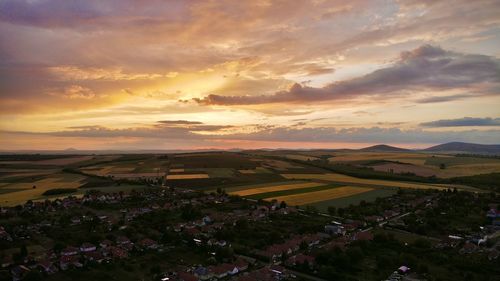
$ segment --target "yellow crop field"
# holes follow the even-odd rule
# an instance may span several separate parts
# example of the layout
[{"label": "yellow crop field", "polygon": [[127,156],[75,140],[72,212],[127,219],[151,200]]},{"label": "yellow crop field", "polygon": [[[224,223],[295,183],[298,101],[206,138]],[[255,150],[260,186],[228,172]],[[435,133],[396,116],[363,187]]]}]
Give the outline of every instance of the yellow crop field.
[{"label": "yellow crop field", "polygon": [[[76,175],[66,176],[59,175],[32,182],[26,182],[22,183],[18,182],[14,183],[0,183],[0,206],[10,206],[23,203],[31,199],[39,199],[43,197],[42,195],[46,190],[58,188],[77,188],[82,185],[82,181],[86,178],[84,176]],[[36,185],[36,189],[32,187]],[[1,191],[9,191],[4,193]]]},{"label": "yellow crop field", "polygon": [[276,185],[265,187],[253,188],[235,191],[234,192],[230,192],[229,194],[242,196],[246,196],[263,193],[279,191],[288,190],[298,189],[302,188],[315,187],[325,185],[325,184],[318,183],[312,182],[308,182],[304,183],[286,184],[280,185]]},{"label": "yellow crop field", "polygon": [[198,179],[209,178],[208,174],[177,174],[175,175],[169,175],[167,176],[167,180],[171,180],[186,179]]},{"label": "yellow crop field", "polygon": [[328,200],[345,197],[367,192],[373,190],[373,188],[358,187],[350,186],[341,187],[335,188],[319,191],[290,195],[271,198],[267,198],[266,200],[271,200],[275,199],[279,202],[284,201],[288,204],[293,206],[309,204]]},{"label": "yellow crop field", "polygon": [[173,169],[170,169],[169,172],[176,173],[181,173],[185,171],[185,169],[181,168],[177,168]]},{"label": "yellow crop field", "polygon": [[427,189],[446,189],[451,186],[445,185],[436,185],[415,183],[403,182],[369,179],[364,179],[338,174],[330,173],[328,174],[280,174],[284,177],[288,179],[302,179],[321,180],[325,180],[334,182],[338,182],[354,184],[358,184],[375,185],[392,187],[399,188]]}]

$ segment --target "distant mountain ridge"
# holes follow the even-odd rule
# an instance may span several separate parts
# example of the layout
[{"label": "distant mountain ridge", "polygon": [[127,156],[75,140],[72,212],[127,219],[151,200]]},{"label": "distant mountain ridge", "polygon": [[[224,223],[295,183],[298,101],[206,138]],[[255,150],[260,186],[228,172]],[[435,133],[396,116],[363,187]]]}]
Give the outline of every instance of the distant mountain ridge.
[{"label": "distant mountain ridge", "polygon": [[391,146],[383,144],[378,144],[380,145],[376,145],[360,149],[359,150],[359,151],[372,152],[402,152],[409,151],[411,150],[407,149]]},{"label": "distant mountain ridge", "polygon": [[482,154],[480,153],[495,154],[500,154],[500,144],[493,145],[477,144],[473,143],[455,142],[451,142],[449,143],[441,144],[424,149],[423,151],[436,152],[456,152],[475,153]]},{"label": "distant mountain ridge", "polygon": [[287,151],[291,152],[296,151],[312,151],[317,150],[335,152],[351,152],[355,151],[368,152],[425,152],[448,153],[458,154],[462,153],[473,154],[500,155],[500,144],[480,144],[460,142],[449,142],[422,149],[407,149],[383,144],[375,145],[359,149],[283,149],[276,149],[266,148],[247,150],[234,148],[232,149],[201,149],[181,150],[148,149],[140,150],[81,150],[73,148],[69,148],[62,150],[32,150],[0,151],[0,155],[19,154],[46,154],[78,155],[133,154],[167,154],[201,152],[220,152],[224,151],[231,152],[271,151]]}]

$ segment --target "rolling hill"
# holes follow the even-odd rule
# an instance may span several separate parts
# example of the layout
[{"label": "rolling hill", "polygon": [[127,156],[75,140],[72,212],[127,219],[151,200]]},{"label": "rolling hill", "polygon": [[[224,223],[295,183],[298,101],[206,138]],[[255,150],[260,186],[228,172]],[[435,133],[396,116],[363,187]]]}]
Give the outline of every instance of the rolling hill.
[{"label": "rolling hill", "polygon": [[452,142],[433,146],[423,150],[423,151],[434,152],[445,152],[461,153],[484,154],[500,154],[500,145],[491,145],[479,144],[459,142]]},{"label": "rolling hill", "polygon": [[410,150],[402,148],[387,145],[383,144],[379,144],[381,145],[376,145],[360,149],[359,150],[359,151],[368,152],[405,152]]}]

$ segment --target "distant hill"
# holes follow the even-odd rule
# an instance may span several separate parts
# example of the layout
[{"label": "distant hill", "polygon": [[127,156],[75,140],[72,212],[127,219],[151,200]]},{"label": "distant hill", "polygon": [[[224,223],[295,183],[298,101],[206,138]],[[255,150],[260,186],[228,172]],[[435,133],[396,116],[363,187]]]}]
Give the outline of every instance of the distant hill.
[{"label": "distant hill", "polygon": [[500,154],[500,145],[493,145],[477,144],[471,143],[456,142],[452,142],[433,146],[423,150],[423,151],[438,152],[446,152],[461,153],[484,154]]},{"label": "distant hill", "polygon": [[407,149],[401,148],[387,145],[381,144],[380,145],[376,145],[360,149],[359,150],[359,151],[372,152],[401,152],[410,151]]}]

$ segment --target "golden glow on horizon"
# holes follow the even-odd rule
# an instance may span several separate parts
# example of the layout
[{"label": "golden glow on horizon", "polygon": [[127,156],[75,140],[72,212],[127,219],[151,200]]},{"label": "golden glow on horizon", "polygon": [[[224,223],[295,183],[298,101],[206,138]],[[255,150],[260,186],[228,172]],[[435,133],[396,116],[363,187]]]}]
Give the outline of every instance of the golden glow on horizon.
[{"label": "golden glow on horizon", "polygon": [[[498,48],[500,41],[498,7],[491,3],[464,1],[414,4],[400,1],[358,1],[352,4],[341,1],[295,1],[294,6],[276,1],[198,2],[185,1],[158,3],[154,1],[142,1],[129,10],[127,1],[108,10],[95,1],[84,1],[79,9],[64,7],[50,9],[58,1],[46,0],[42,8],[38,2],[6,0],[4,7],[10,14],[0,20],[0,56],[5,67],[0,67],[0,129],[2,149],[109,148],[175,148],[288,147],[292,148],[344,146],[357,147],[381,142],[413,147],[449,141],[496,143],[500,141],[499,89],[500,63]],[[459,16],[461,9],[472,12],[467,19]],[[33,18],[20,13],[24,8]]]}]

